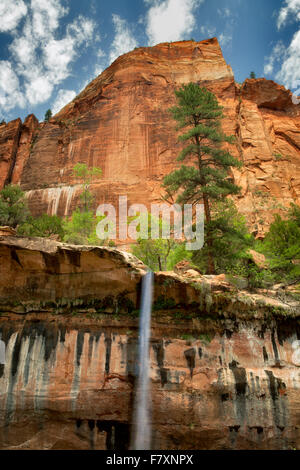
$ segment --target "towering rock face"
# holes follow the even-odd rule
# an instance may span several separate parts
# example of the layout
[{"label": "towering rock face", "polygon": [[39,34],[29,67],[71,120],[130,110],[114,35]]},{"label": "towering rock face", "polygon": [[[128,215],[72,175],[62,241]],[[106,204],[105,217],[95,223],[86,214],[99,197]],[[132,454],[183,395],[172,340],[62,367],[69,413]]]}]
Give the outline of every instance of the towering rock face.
[{"label": "towering rock face", "polygon": [[21,128],[20,136],[16,155],[13,167],[11,174],[11,183],[16,184],[20,183],[20,179],[23,172],[24,167],[26,164],[28,159],[30,158],[31,152],[37,136],[36,133],[39,127],[39,123],[35,116],[31,114],[25,120]]},{"label": "towering rock face", "polygon": [[[290,92],[273,82],[264,79],[248,80],[242,85],[236,84],[231,68],[225,62],[218,42],[216,38],[200,42],[187,41],[161,44],[154,47],[137,49],[120,57],[69,104],[48,123],[43,123],[36,129],[32,121],[22,143],[22,148],[12,159],[8,151],[2,152],[0,160],[4,173],[2,183],[11,179],[27,191],[30,205],[35,214],[45,212],[66,215],[77,205],[81,185],[72,174],[72,168],[78,161],[103,168],[103,177],[93,184],[97,205],[104,202],[116,204],[118,195],[127,195],[130,203],[143,203],[147,205],[160,200],[162,192],[161,183],[164,176],[175,168],[177,155],[180,149],[174,122],[168,112],[169,107],[175,102],[174,90],[184,83],[196,82],[214,92],[224,109],[225,117],[223,124],[225,132],[236,136],[236,144],[230,148],[231,152],[245,163],[242,171],[233,170],[233,176],[242,188],[242,195],[235,200],[239,208],[246,215],[250,226],[259,236],[271,220],[273,212],[289,205],[293,201],[300,204],[300,119],[299,106],[293,105]],[[5,136],[7,126],[1,126],[0,131]],[[26,143],[31,139],[29,149]]]},{"label": "towering rock face", "polygon": [[19,142],[22,124],[21,119],[17,119],[6,124],[8,125],[2,124],[0,126],[0,189],[6,184],[10,183],[13,170],[15,165]]},{"label": "towering rock face", "polygon": [[[0,339],[5,345],[5,364],[0,364],[0,449],[128,449],[133,416],[133,403],[137,364],[138,323],[137,314],[141,276],[145,273],[143,264],[132,256],[114,249],[68,246],[49,241],[0,237]],[[150,353],[152,449],[299,449],[300,364],[299,349],[299,301],[292,306],[290,299],[281,300],[257,294],[237,291],[217,277],[202,277],[195,272],[193,279],[172,273],[156,273],[155,278]]]},{"label": "towering rock face", "polygon": [[[245,324],[234,331],[211,336],[199,334],[200,339],[184,340],[175,331],[171,335],[169,325],[153,322],[150,352],[151,370],[152,449],[256,449],[291,450],[299,447],[299,374],[293,360],[292,342],[295,336],[291,330],[281,337],[281,330],[270,328],[263,332],[251,323]],[[136,325],[127,323],[128,333],[116,322],[104,327],[100,321],[92,323],[82,318],[77,325],[35,316],[20,324],[11,320],[0,323],[0,328],[7,346],[6,366],[0,369],[0,449],[128,449],[133,411],[134,382],[137,368],[137,336]]]},{"label": "towering rock face", "polygon": [[234,171],[235,178],[242,188],[241,196],[237,202],[238,207],[247,217],[248,221],[258,234],[263,234],[273,217],[274,213],[288,207],[292,201],[300,205],[300,106],[292,105],[292,94],[274,82],[263,79],[256,80],[246,80],[241,88],[238,108],[237,125],[237,140],[244,166],[241,172]]},{"label": "towering rock face", "polygon": [[103,171],[103,178],[92,187],[97,196],[97,202],[111,202],[115,203],[118,195],[128,195],[129,203],[149,203],[160,199],[161,190],[160,186],[163,176],[174,168],[174,160],[178,151],[174,123],[167,110],[174,101],[174,90],[179,84],[197,81],[208,85],[222,96],[235,96],[234,80],[231,68],[226,64],[216,39],[200,43],[182,42],[171,44],[162,44],[156,47],[138,49],[119,58],[104,72],[91,83],[71,104],[67,106],[47,124],[39,134],[20,180],[22,187],[30,192],[29,199],[35,211],[47,210],[51,213],[58,212],[61,216],[67,213],[75,206],[80,188],[72,175],[72,168],[78,162],[85,162],[91,165],[101,167]]}]

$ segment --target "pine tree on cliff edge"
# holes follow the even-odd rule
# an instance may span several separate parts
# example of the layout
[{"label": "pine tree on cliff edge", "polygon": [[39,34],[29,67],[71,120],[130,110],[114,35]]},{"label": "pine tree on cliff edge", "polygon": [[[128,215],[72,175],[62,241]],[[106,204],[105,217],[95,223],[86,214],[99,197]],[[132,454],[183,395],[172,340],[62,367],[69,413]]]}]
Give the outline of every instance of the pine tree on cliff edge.
[{"label": "pine tree on cliff edge", "polygon": [[179,141],[186,144],[176,160],[181,161],[190,160],[190,166],[183,165],[177,170],[165,177],[163,185],[169,197],[177,196],[177,202],[181,204],[190,204],[203,203],[205,214],[206,238],[205,242],[208,255],[208,272],[212,274],[216,273],[213,253],[214,233],[211,212],[211,207],[214,202],[221,201],[229,195],[238,194],[241,189],[229,179],[229,172],[231,167],[239,168],[243,165],[226,150],[221,147],[224,142],[233,143],[235,137],[225,135],[221,128],[221,120],[223,116],[222,108],[219,104],[215,95],[204,88],[200,88],[197,84],[190,83],[181,87],[175,94],[177,98],[177,105],[169,110],[178,124],[177,129],[186,129],[185,133],[179,136]]},{"label": "pine tree on cliff edge", "polygon": [[51,119],[52,115],[52,113],[51,109],[48,109],[45,114],[44,121],[47,122]]}]

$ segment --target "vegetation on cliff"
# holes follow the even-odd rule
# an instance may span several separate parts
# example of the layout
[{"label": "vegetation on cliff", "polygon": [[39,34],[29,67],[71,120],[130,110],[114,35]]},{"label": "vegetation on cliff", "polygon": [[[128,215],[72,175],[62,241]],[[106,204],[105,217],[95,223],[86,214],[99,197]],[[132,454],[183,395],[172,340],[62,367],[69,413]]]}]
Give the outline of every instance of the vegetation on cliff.
[{"label": "vegetation on cliff", "polygon": [[75,177],[82,181],[82,192],[80,196],[81,203],[81,207],[78,207],[72,214],[70,218],[65,220],[63,225],[64,227],[64,235],[63,240],[69,243],[78,244],[91,244],[98,245],[100,241],[97,237],[96,232],[96,226],[99,219],[95,215],[92,209],[92,205],[94,200],[94,197],[90,189],[90,185],[94,178],[98,178],[102,176],[102,171],[100,168],[92,167],[89,168],[86,164],[79,163],[74,166],[73,173]]},{"label": "vegetation on cliff", "polygon": [[19,226],[17,234],[30,237],[44,237],[49,238],[54,236],[61,240],[64,238],[63,220],[59,217],[55,215],[51,216],[44,213],[41,217],[34,217],[30,215],[23,224]]},{"label": "vegetation on cliff", "polygon": [[270,266],[276,280],[283,280],[292,281],[300,278],[300,207],[294,204],[292,204],[285,220],[280,215],[275,215],[275,219],[270,228],[263,242],[258,248],[269,258]]},{"label": "vegetation on cliff", "polygon": [[221,128],[221,119],[224,118],[222,108],[218,103],[216,96],[212,93],[194,83],[188,83],[175,92],[177,99],[177,105],[169,110],[178,124],[178,129],[186,129],[185,133],[179,136],[179,141],[185,144],[177,159],[181,162],[188,159],[192,165],[182,165],[180,169],[174,171],[164,178],[164,187],[167,193],[167,197],[176,199],[179,204],[195,204],[201,201],[204,205],[206,232],[205,246],[207,255],[207,270],[212,275],[216,270],[214,252],[214,245],[216,238],[220,238],[216,231],[216,223],[218,227],[217,232],[226,232],[228,227],[227,223],[223,228],[222,218],[215,219],[212,210],[213,203],[224,200],[227,196],[239,193],[240,189],[230,178],[230,169],[234,167],[238,168],[242,166],[241,162],[231,155],[221,144],[226,143],[232,143],[234,138],[224,134]]},{"label": "vegetation on cliff", "polygon": [[52,113],[51,109],[48,109],[45,114],[44,121],[48,122],[51,118],[52,117]]},{"label": "vegetation on cliff", "polygon": [[[186,129],[179,139],[184,145],[177,161],[182,162],[188,160],[188,164],[182,166],[165,177],[163,184],[166,191],[165,199],[173,202],[175,198],[179,204],[203,202],[205,209],[205,243],[203,249],[192,253],[186,250],[183,241],[179,242],[172,239],[139,239],[131,251],[154,271],[172,270],[179,261],[186,259],[204,274],[221,273],[246,279],[249,287],[265,287],[278,282],[296,282],[300,275],[300,208],[294,204],[284,217],[276,215],[264,240],[259,242],[249,233],[245,218],[239,214],[230,197],[239,193],[239,187],[234,183],[230,172],[232,167],[240,168],[241,163],[228,152],[224,143],[233,143],[233,137],[225,135],[221,129],[222,111],[214,94],[194,83],[189,83],[176,91],[177,105],[169,110],[178,124],[178,129]],[[96,225],[101,218],[94,215],[94,197],[90,186],[102,176],[102,170],[79,162],[73,169],[73,176],[82,183],[81,204],[67,219],[45,214],[39,217],[32,217],[28,209],[24,194],[19,186],[8,185],[0,193],[0,225],[7,225],[18,229],[18,234],[25,236],[49,237],[74,244],[106,245],[107,241],[99,240],[96,234]],[[258,266],[249,249],[253,249],[265,255],[266,261],[265,266]],[[108,242],[112,247],[114,242]]]},{"label": "vegetation on cliff", "polygon": [[[146,220],[141,222],[147,223],[148,231],[148,239],[139,238],[136,245],[133,245],[131,252],[153,271],[165,271],[172,270],[178,262],[184,259],[192,259],[192,252],[187,251],[185,247],[185,243],[176,241],[172,238],[166,239],[161,238],[155,239],[151,239],[151,232],[153,224],[158,224],[161,235],[164,224],[166,223],[162,220],[156,218],[152,215],[148,215]],[[143,216],[138,217],[143,219]],[[130,223],[132,218],[129,218]],[[138,231],[141,229],[138,226]]]},{"label": "vegetation on cliff", "polygon": [[24,197],[24,194],[20,187],[15,185],[8,185],[2,189],[0,193],[0,225],[5,226],[9,226],[15,228],[24,222],[29,215],[29,211]]},{"label": "vegetation on cliff", "polygon": [[64,219],[56,215],[51,216],[47,214],[37,217],[31,215],[26,202],[24,193],[18,185],[10,185],[4,188],[0,193],[0,225],[7,225],[15,228],[18,227],[18,234],[23,236],[52,238],[74,244],[101,245],[105,245],[104,241],[99,240],[96,234],[96,225],[102,217],[96,217],[92,209],[92,205],[94,201],[94,197],[90,189],[90,185],[94,178],[99,178],[102,174],[102,169],[94,167],[89,168],[86,164],[77,163],[74,168],[74,175],[82,181],[82,192],[80,196],[81,206],[76,209],[69,218]]}]

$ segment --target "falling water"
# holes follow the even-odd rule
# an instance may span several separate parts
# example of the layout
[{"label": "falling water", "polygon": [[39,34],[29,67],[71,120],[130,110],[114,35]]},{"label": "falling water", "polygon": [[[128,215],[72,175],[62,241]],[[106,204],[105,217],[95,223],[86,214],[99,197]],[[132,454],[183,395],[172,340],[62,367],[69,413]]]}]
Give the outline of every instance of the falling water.
[{"label": "falling water", "polygon": [[150,403],[149,384],[149,345],[151,322],[151,312],[153,288],[153,272],[149,271],[144,277],[142,283],[142,295],[139,330],[139,372],[134,409],[134,430],[132,446],[132,450],[149,450],[151,445]]}]

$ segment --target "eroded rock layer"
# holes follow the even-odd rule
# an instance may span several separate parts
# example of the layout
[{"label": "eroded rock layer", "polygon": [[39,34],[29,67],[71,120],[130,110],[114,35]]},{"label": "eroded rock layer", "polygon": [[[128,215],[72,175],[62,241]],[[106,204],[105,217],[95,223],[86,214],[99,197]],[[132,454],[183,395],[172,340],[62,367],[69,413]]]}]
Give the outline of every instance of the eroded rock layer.
[{"label": "eroded rock layer", "polygon": [[253,231],[259,235],[263,233],[275,212],[287,207],[292,202],[300,203],[300,122],[299,105],[293,105],[291,93],[275,83],[266,79],[248,80],[242,85],[235,83],[231,68],[225,62],[218,42],[216,38],[200,42],[188,41],[160,44],[154,47],[137,49],[119,58],[49,122],[38,125],[32,118],[24,123],[25,129],[20,141],[21,150],[13,150],[18,133],[16,121],[0,127],[0,152],[1,177],[0,186],[9,181],[18,182],[27,193],[31,209],[36,215],[46,211],[51,214],[68,215],[77,205],[81,187],[72,174],[72,168],[78,161],[103,168],[103,178],[95,182],[92,188],[96,196],[96,203],[117,203],[118,195],[127,195],[130,203],[142,203],[148,205],[161,199],[161,183],[164,176],[177,166],[175,160],[180,150],[174,123],[167,110],[174,102],[174,90],[180,85],[193,81],[205,86],[216,94],[226,116],[223,125],[225,132],[236,136],[236,144],[231,147],[231,152],[245,163],[242,171],[234,171],[233,177],[242,188],[241,197],[236,200],[239,209],[247,216],[247,220]]},{"label": "eroded rock layer", "polygon": [[[132,427],[134,390],[137,370],[138,312],[140,300],[140,281],[146,269],[136,258],[114,249],[72,246],[50,241],[0,237],[0,336],[5,345],[5,363],[0,366],[0,449],[128,449]],[[300,407],[299,302],[269,297],[271,293],[239,291],[219,276],[202,276],[195,270],[184,274],[156,273],[155,279],[150,352],[151,372],[152,448],[157,449],[295,449],[300,447]]]},{"label": "eroded rock layer", "polygon": [[[186,323],[182,322],[183,328],[170,335],[168,323],[156,325],[155,319],[152,324],[151,354],[151,399],[154,449],[288,449],[299,448],[300,441],[299,388],[299,365],[294,363],[292,345],[297,336],[293,328],[288,329],[271,322],[268,328],[262,328],[255,323],[244,323],[235,328],[228,322],[223,324],[223,333],[202,333],[194,329],[190,340]],[[6,365],[0,371],[0,447],[26,449],[128,449],[132,418],[132,406],[137,364],[137,322],[120,322],[107,328],[101,325],[101,318],[91,326],[83,314],[76,327],[62,320],[60,324],[52,320],[38,315],[19,324],[9,319],[0,323],[1,332],[7,346]]]}]

